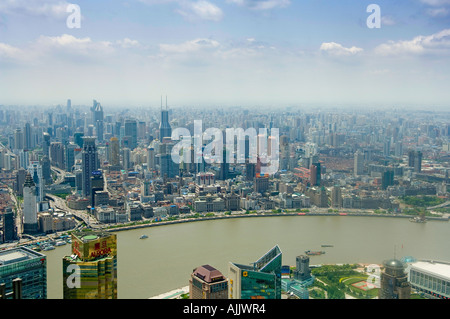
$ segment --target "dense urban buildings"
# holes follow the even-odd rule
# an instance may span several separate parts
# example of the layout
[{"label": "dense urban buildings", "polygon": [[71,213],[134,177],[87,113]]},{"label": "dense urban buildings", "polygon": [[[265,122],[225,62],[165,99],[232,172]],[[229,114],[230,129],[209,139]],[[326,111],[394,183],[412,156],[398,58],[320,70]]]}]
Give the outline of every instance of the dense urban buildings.
[{"label": "dense urban buildings", "polygon": [[[1,134],[0,166],[3,185],[0,189],[0,239],[3,245],[86,228],[92,230],[125,225],[208,218],[286,214],[311,215],[323,214],[340,216],[348,214],[408,217],[414,222],[423,223],[430,219],[448,220],[449,150],[450,128],[447,115],[440,113],[432,114],[424,122],[417,113],[388,110],[384,112],[295,110],[235,109],[228,111],[197,108],[150,108],[143,110],[115,110],[97,101],[90,107],[79,106],[71,101],[68,106],[53,107],[35,112],[19,111],[4,106],[0,106],[0,124]],[[308,287],[314,280],[309,264],[309,256],[299,255],[290,278],[278,282],[278,269],[268,271],[260,262],[258,267],[236,264],[231,268],[243,275],[224,277],[222,285],[228,284],[226,298],[279,298],[281,289],[288,290],[299,298],[309,298]],[[203,140],[195,136],[194,120],[202,119],[202,130],[219,126],[222,133],[228,127],[280,129],[279,169],[270,174],[264,174],[264,156],[251,157],[251,140],[247,135],[242,162],[237,162],[237,146],[231,154],[234,161],[227,163],[227,149],[221,153],[222,162],[214,162],[215,152],[209,153],[211,140]],[[408,278],[412,291],[420,291],[430,297],[447,297],[439,270],[436,275],[441,290],[419,283],[419,268]],[[180,141],[172,140],[171,132],[177,128],[186,128],[191,134],[191,147],[182,150],[188,152],[181,163],[176,163],[172,156]],[[193,272],[195,282],[209,298],[217,298],[217,294],[207,295],[213,291],[208,278],[213,267],[205,265]],[[398,290],[384,293],[383,298],[398,298],[409,294],[400,289],[406,283],[404,273]],[[57,239],[49,245],[30,244],[34,250],[49,250],[70,241]],[[259,294],[246,286],[254,280],[252,276],[264,278],[260,283],[266,292]],[[74,255],[64,257],[67,264],[82,264],[82,260]],[[110,294],[98,294],[97,298],[117,298],[110,285]],[[68,298],[81,298],[74,290],[66,291]],[[389,278],[395,270],[387,268],[382,277]],[[279,260],[270,254],[274,259],[269,268]]]}]

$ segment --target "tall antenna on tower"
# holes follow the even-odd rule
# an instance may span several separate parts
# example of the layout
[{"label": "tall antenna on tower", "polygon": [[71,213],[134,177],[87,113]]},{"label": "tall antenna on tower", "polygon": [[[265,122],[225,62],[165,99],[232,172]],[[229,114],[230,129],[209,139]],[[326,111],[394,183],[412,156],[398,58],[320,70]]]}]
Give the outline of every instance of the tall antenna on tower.
[{"label": "tall antenna on tower", "polygon": [[168,109],[167,100],[167,94],[166,97],[166,111]]},{"label": "tall antenna on tower", "polygon": [[162,111],[163,103],[163,98],[161,94],[161,109]]}]

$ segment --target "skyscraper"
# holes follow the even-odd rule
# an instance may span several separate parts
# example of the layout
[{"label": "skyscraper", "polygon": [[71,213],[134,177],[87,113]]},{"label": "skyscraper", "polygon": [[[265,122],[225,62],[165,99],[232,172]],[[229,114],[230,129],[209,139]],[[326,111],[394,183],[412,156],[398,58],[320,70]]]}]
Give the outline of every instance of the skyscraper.
[{"label": "skyscraper", "polygon": [[43,201],[44,199],[44,185],[45,183],[43,178],[43,174],[42,167],[39,162],[35,161],[31,162],[28,168],[29,173],[30,173],[36,188],[36,193],[37,201],[38,203]]},{"label": "skyscraper", "polygon": [[309,262],[310,260],[308,256],[301,255],[296,257],[296,269],[294,272],[294,278],[300,281],[304,281],[310,279],[311,277],[311,271],[309,266]]},{"label": "skyscraper", "polygon": [[120,166],[120,152],[119,141],[117,137],[113,137],[110,139],[109,150],[110,154],[109,158],[110,158],[109,164],[112,166]]},{"label": "skyscraper", "polygon": [[92,173],[98,169],[98,156],[96,147],[95,142],[95,137],[83,137],[82,164],[82,192],[83,196],[87,197],[91,197],[91,179]]},{"label": "skyscraper", "polygon": [[94,125],[96,132],[97,139],[100,143],[103,142],[104,130],[104,116],[103,109],[100,103],[96,102],[96,105],[94,105],[93,115]]},{"label": "skyscraper", "polygon": [[190,299],[228,299],[228,283],[227,278],[223,276],[221,272],[215,268],[209,265],[203,265],[194,269],[189,282],[189,295]]},{"label": "skyscraper", "polygon": [[162,140],[166,137],[171,137],[172,133],[171,127],[169,121],[169,112],[167,109],[167,97],[166,99],[166,108],[164,111],[161,104],[161,120],[159,128],[160,133],[160,141],[164,141]]},{"label": "skyscraper", "polygon": [[124,140],[126,136],[127,138],[128,136],[129,142],[128,147],[132,150],[136,148],[137,146],[137,124],[136,120],[131,119],[127,119],[126,121],[125,119],[124,130]]},{"label": "skyscraper", "polygon": [[362,175],[364,171],[364,155],[359,151],[357,151],[354,155],[354,174],[355,176]]},{"label": "skyscraper", "polygon": [[38,229],[37,210],[37,204],[36,187],[32,177],[28,171],[24,185],[23,192],[23,232],[27,234],[33,234],[37,233]]},{"label": "skyscraper", "polygon": [[15,247],[17,248],[8,249],[0,251],[0,284],[5,284],[6,295],[13,291],[13,280],[20,278],[22,282],[21,291],[21,299],[47,299],[47,260],[45,255],[25,247]]},{"label": "skyscraper", "polygon": [[232,263],[229,264],[229,284],[228,289],[229,295],[229,299],[281,299],[281,279],[282,253],[280,249],[277,245],[250,266],[242,264]]},{"label": "skyscraper", "polygon": [[3,235],[2,233],[3,239],[2,237],[3,242],[8,242],[16,239],[16,228],[15,224],[14,213],[11,207],[5,207],[4,211],[0,213],[1,218],[0,218],[3,222]]},{"label": "skyscraper", "polygon": [[411,289],[411,285],[408,281],[408,274],[404,272],[405,266],[401,261],[395,259],[391,259],[383,263],[385,269],[381,274],[380,278],[380,282],[379,299],[410,299]]},{"label": "skyscraper", "polygon": [[[92,232],[86,233],[82,232],[72,233],[72,255],[63,257],[63,299],[117,299],[117,239],[115,234],[104,232]],[[78,272],[78,276],[74,276],[74,269]]]},{"label": "skyscraper", "polygon": [[410,150],[408,153],[408,166],[413,168],[415,170],[413,171],[419,173],[421,172],[422,160],[422,153],[423,152],[419,151]]},{"label": "skyscraper", "polygon": [[25,125],[24,130],[24,149],[29,150],[34,146],[32,143],[32,136],[31,127],[30,123],[27,122]]}]

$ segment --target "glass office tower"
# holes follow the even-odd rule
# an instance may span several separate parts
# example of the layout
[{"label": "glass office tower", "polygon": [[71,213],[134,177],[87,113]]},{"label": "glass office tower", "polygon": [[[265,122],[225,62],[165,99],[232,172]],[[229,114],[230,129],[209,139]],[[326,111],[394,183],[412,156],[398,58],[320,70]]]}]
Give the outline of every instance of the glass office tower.
[{"label": "glass office tower", "polygon": [[72,234],[72,255],[63,257],[63,299],[117,299],[117,243],[115,234],[104,232],[92,232],[84,233],[81,232]]},{"label": "glass office tower", "polygon": [[0,284],[5,284],[6,294],[10,294],[13,289],[13,280],[19,277],[22,281],[21,296],[22,299],[47,299],[47,269],[46,256],[33,250],[23,247],[14,248],[0,251]]},{"label": "glass office tower", "polygon": [[228,290],[229,294],[229,299],[281,299],[281,279],[282,257],[282,253],[279,247],[276,246],[251,265],[246,265],[234,263],[229,263],[229,286]]}]

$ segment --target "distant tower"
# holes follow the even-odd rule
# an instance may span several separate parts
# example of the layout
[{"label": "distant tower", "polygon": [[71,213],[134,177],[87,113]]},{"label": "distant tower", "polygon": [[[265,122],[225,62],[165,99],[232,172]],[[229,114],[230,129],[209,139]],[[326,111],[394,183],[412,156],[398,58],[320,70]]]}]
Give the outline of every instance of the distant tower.
[{"label": "distant tower", "polygon": [[172,133],[171,127],[169,121],[169,112],[167,109],[167,96],[166,98],[166,108],[164,111],[161,104],[161,120],[159,129],[160,131],[160,141],[164,141],[162,140],[166,137],[171,137]]},{"label": "distant tower", "polygon": [[100,103],[97,102],[94,106],[93,116],[94,124],[98,141],[101,142],[103,141],[104,127],[104,116],[103,109]]},{"label": "distant tower", "polygon": [[414,168],[414,172],[420,173],[421,172],[422,160],[422,152],[420,151],[416,151],[410,150],[408,153],[408,166]]},{"label": "distant tower", "polygon": [[95,142],[95,137],[84,137],[83,140],[82,163],[82,192],[83,196],[90,197],[91,195],[91,180],[92,172],[98,170],[98,156],[96,147]]},{"label": "distant tower", "polygon": [[38,229],[37,210],[37,204],[36,187],[32,177],[28,171],[25,181],[23,191],[23,232],[27,234],[33,234],[37,233]]},{"label": "distant tower", "polygon": [[354,176],[363,175],[364,169],[364,156],[361,152],[357,151],[354,155]]},{"label": "distant tower", "polygon": [[119,141],[117,137],[112,137],[110,140],[110,146],[109,150],[110,154],[110,160],[109,164],[113,166],[120,166],[120,152]]}]

